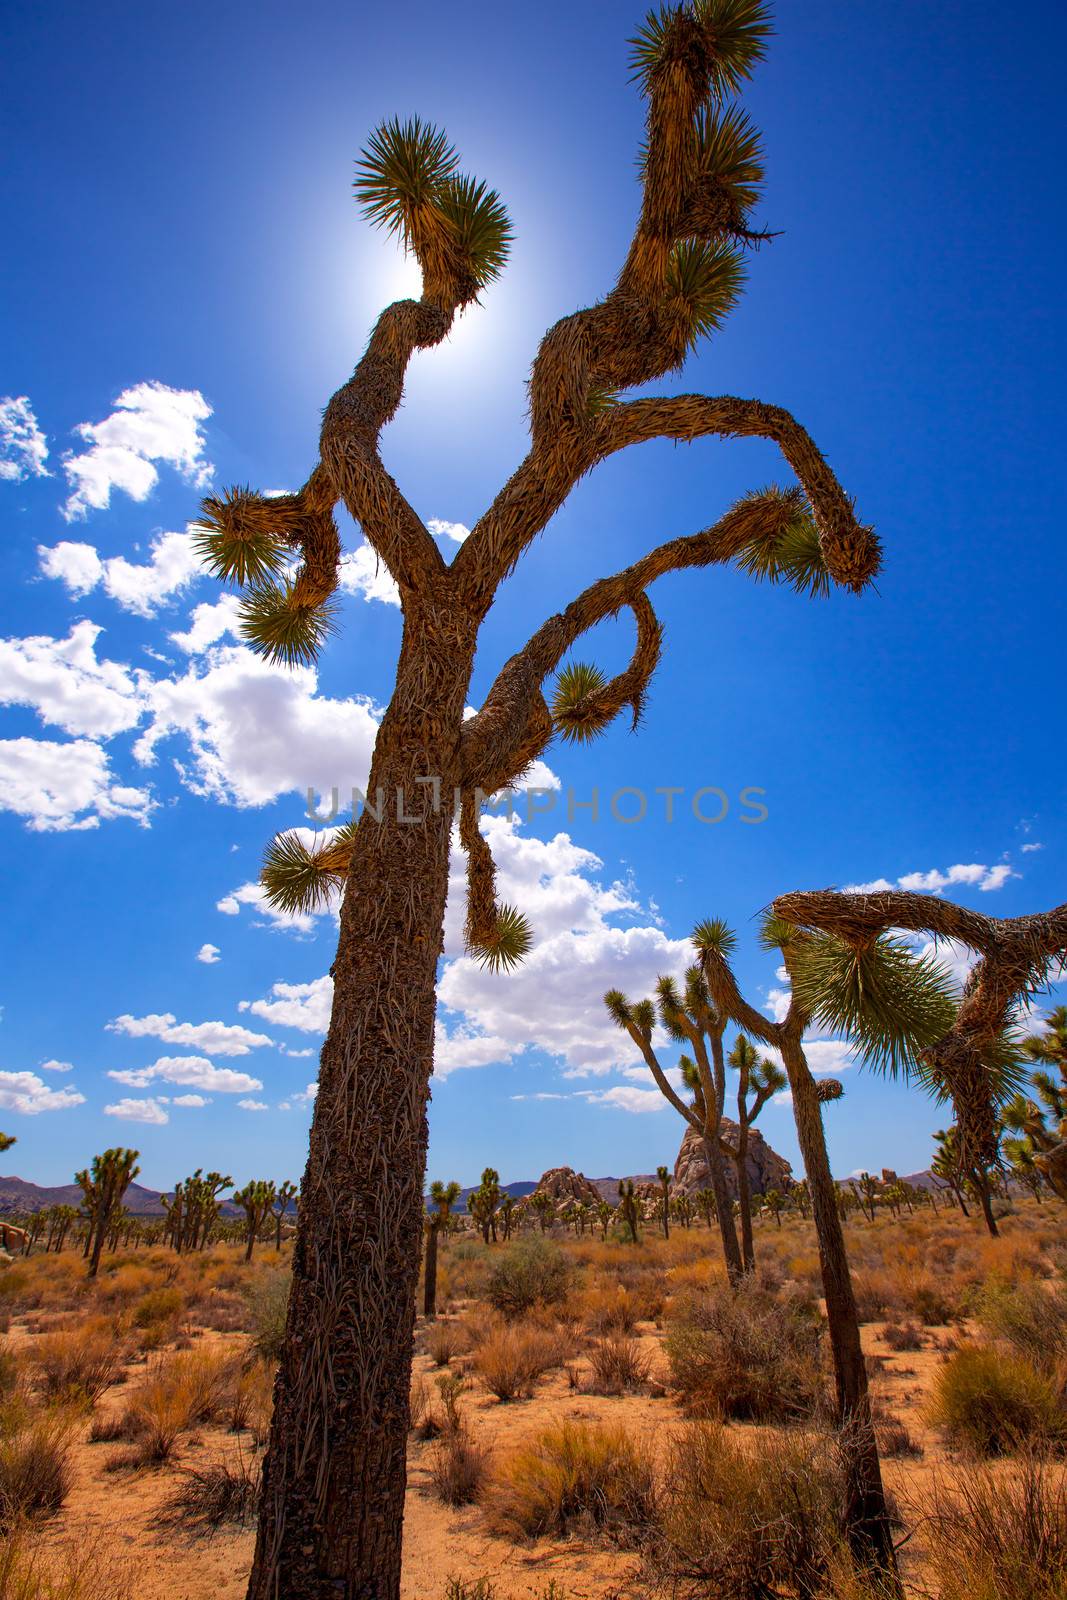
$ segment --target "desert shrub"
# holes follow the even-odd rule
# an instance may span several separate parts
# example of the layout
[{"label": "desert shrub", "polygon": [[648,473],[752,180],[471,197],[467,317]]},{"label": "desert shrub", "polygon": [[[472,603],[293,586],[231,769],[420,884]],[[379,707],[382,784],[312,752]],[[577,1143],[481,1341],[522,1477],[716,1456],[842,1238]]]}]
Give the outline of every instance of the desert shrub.
[{"label": "desert shrub", "polygon": [[125,1352],[113,1324],[104,1319],[94,1319],[77,1327],[44,1335],[34,1341],[30,1354],[35,1367],[38,1387],[49,1399],[65,1401],[81,1399],[91,1402],[117,1379]]},{"label": "desert shrub", "polygon": [[1019,1468],[1009,1474],[975,1466],[958,1471],[949,1482],[939,1481],[925,1506],[928,1560],[940,1600],[1062,1600],[1067,1591],[1067,1485],[1060,1470],[1032,1455],[1024,1455]]},{"label": "desert shrub", "polygon": [[496,1600],[496,1588],[486,1576],[472,1581],[455,1576],[450,1576],[447,1581],[443,1594],[443,1600]]},{"label": "desert shrub", "polygon": [[414,1374],[412,1378],[409,1400],[409,1427],[418,1432],[427,1414],[430,1399],[428,1386],[425,1377],[421,1374]]},{"label": "desert shrub", "polygon": [[76,1546],[68,1546],[57,1558],[49,1559],[31,1540],[25,1528],[17,1528],[0,1541],[0,1594],[7,1600],[132,1600],[132,1581],[129,1567],[104,1551],[102,1544],[80,1540]]},{"label": "desert shrub", "polygon": [[539,1238],[518,1240],[502,1252],[489,1271],[484,1291],[486,1300],[502,1315],[510,1320],[520,1317],[535,1307],[558,1305],[565,1299],[572,1276],[571,1263],[562,1249],[551,1241]]},{"label": "desert shrub", "polygon": [[19,1518],[58,1511],[64,1502],[72,1481],[69,1424],[58,1414],[34,1417],[0,1440],[0,1525],[7,1528]]},{"label": "desert shrub", "polygon": [[882,1456],[888,1458],[920,1458],[924,1453],[922,1445],[914,1438],[902,1420],[886,1411],[875,1418],[875,1430],[878,1447]]},{"label": "desert shrub", "polygon": [[1067,1442],[1067,1419],[1061,1397],[1052,1381],[1021,1356],[977,1344],[959,1345],[936,1375],[930,1409],[931,1420],[942,1427],[952,1443],[987,1456],[1015,1450],[1028,1443],[1062,1444]]},{"label": "desert shrub", "polygon": [[718,1422],[698,1422],[672,1440],[655,1535],[646,1559],[651,1574],[672,1584],[672,1593],[688,1596],[716,1595],[717,1600],[759,1600],[782,1593],[812,1595],[823,1590],[830,1561],[839,1550],[843,1494],[837,1456],[827,1438],[788,1433],[761,1434],[758,1444],[747,1446]]},{"label": "desert shrub", "polygon": [[464,1327],[456,1322],[444,1321],[437,1321],[426,1331],[425,1344],[426,1351],[437,1367],[446,1367],[454,1356],[465,1353],[470,1348],[470,1342]]},{"label": "desert shrub", "polygon": [[531,1395],[536,1379],[551,1368],[561,1365],[568,1352],[567,1346],[555,1331],[532,1325],[503,1324],[496,1327],[479,1345],[474,1355],[474,1366],[486,1389],[503,1402]]},{"label": "desert shrub", "polygon": [[638,1319],[637,1297],[622,1284],[612,1286],[594,1286],[574,1298],[570,1311],[590,1332],[598,1335],[632,1332]]},{"label": "desert shrub", "polygon": [[9,1396],[17,1389],[20,1369],[18,1355],[14,1348],[5,1342],[0,1347],[0,1399]]},{"label": "desert shrub", "polygon": [[271,1268],[252,1281],[245,1290],[251,1348],[262,1359],[276,1364],[280,1361],[284,1346],[285,1326],[290,1284],[290,1273]]},{"label": "desert shrub", "polygon": [[894,1352],[913,1351],[922,1348],[925,1341],[922,1332],[914,1323],[906,1322],[902,1324],[890,1323],[885,1325],[882,1330],[882,1338]]},{"label": "desert shrub", "polygon": [[179,1485],[163,1503],[154,1519],[157,1526],[189,1529],[210,1532],[225,1524],[248,1525],[254,1520],[258,1499],[260,1474],[257,1462],[239,1453],[236,1457],[213,1463],[203,1469],[183,1469]]},{"label": "desert shrub", "polygon": [[189,1305],[189,1316],[202,1328],[227,1333],[246,1331],[249,1324],[249,1312],[247,1299],[226,1291],[213,1290],[206,1296],[197,1298]]},{"label": "desert shrub", "polygon": [[948,1287],[945,1281],[938,1282],[931,1278],[920,1276],[907,1283],[902,1297],[906,1309],[926,1327],[946,1325],[958,1319],[961,1310],[959,1297]]},{"label": "desert shrub", "polygon": [[1032,1279],[1024,1280],[1013,1286],[1002,1278],[994,1276],[985,1282],[974,1297],[973,1314],[987,1334],[1008,1344],[1034,1365],[1044,1370],[1053,1370],[1067,1348],[1067,1294],[1060,1288],[1053,1290]]},{"label": "desert shrub", "polygon": [[225,1413],[228,1426],[234,1432],[250,1430],[257,1443],[263,1442],[267,1436],[272,1411],[275,1371],[272,1365],[260,1359],[255,1359],[235,1369],[225,1403]]},{"label": "desert shrub", "polygon": [[474,1503],[479,1499],[489,1468],[489,1453],[463,1426],[445,1433],[435,1446],[431,1457],[429,1470],[435,1493],[445,1504],[455,1507]]},{"label": "desert shrub", "polygon": [[503,1461],[486,1495],[487,1518],[491,1529],[512,1538],[561,1535],[577,1525],[610,1533],[621,1542],[629,1542],[649,1524],[654,1509],[654,1486],[647,1453],[622,1426],[561,1422],[547,1427]]},{"label": "desert shrub", "polygon": [[698,1416],[716,1414],[739,1419],[771,1421],[810,1416],[824,1407],[826,1396],[825,1378],[820,1359],[821,1325],[802,1308],[771,1296],[749,1280],[733,1291],[718,1290],[686,1302],[664,1341],[673,1379],[687,1411]]},{"label": "desert shrub", "polygon": [[39,1283],[35,1282],[27,1268],[16,1266],[12,1266],[5,1269],[0,1269],[0,1304],[8,1310],[20,1310],[31,1309],[40,1305],[43,1297]]},{"label": "desert shrub", "polygon": [[224,1406],[224,1398],[232,1373],[232,1365],[226,1356],[203,1350],[174,1356],[159,1363],[131,1399],[123,1418],[123,1436],[133,1439],[138,1446],[137,1464],[160,1464],[170,1459],[180,1435],[200,1423],[213,1420]]},{"label": "desert shrub", "polygon": [[152,1289],[144,1295],[135,1307],[131,1318],[133,1326],[140,1329],[147,1329],[176,1322],[184,1307],[185,1297],[179,1288],[171,1286]]},{"label": "desert shrub", "polygon": [[900,1302],[896,1287],[885,1273],[860,1270],[852,1273],[853,1290],[860,1323],[873,1322],[890,1315],[895,1315],[900,1308]]},{"label": "desert shrub", "polygon": [[639,1389],[648,1382],[652,1360],[652,1351],[642,1346],[638,1340],[615,1337],[598,1340],[588,1353],[591,1370],[589,1386],[591,1392],[603,1395],[618,1395]]}]

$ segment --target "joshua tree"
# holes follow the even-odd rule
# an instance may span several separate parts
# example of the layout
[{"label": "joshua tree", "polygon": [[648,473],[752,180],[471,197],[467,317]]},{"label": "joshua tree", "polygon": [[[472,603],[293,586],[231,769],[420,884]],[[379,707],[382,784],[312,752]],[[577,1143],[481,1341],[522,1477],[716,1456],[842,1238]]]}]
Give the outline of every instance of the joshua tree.
[{"label": "joshua tree", "polygon": [[774,1188],[764,1191],[763,1202],[772,1213],[775,1219],[777,1227],[781,1228],[781,1213],[783,1206],[783,1197],[780,1191]]},{"label": "joshua tree", "polygon": [[606,1241],[609,1227],[614,1214],[614,1209],[607,1200],[601,1199],[598,1203],[596,1209],[596,1216],[601,1228],[602,1239]]},{"label": "joshua tree", "polygon": [[460,1197],[461,1188],[458,1182],[452,1181],[446,1184],[436,1179],[431,1185],[430,1197],[433,1208],[428,1216],[426,1226],[426,1246],[424,1268],[424,1292],[423,1313],[425,1318],[432,1320],[436,1315],[437,1263],[440,1232],[448,1227],[452,1207]]},{"label": "joshua tree", "polygon": [[[669,976],[657,980],[656,1004],[647,999],[632,1003],[618,990],[611,990],[603,997],[610,1016],[629,1035],[641,1053],[661,1093],[701,1139],[711,1183],[725,1262],[731,1283],[738,1280],[743,1270],[724,1167],[724,1156],[733,1154],[733,1149],[721,1139],[721,1125],[725,1095],[725,1071],[723,1036],[729,1018],[713,1003],[700,968],[694,964],[685,974],[684,996]],[[672,1038],[689,1044],[694,1056],[683,1055],[679,1062],[685,1084],[693,1093],[691,1104],[682,1099],[667,1077],[651,1041],[658,1013],[659,1020]]]},{"label": "joshua tree", "polygon": [[245,1211],[246,1220],[245,1235],[245,1261],[251,1261],[255,1242],[267,1218],[271,1214],[276,1196],[276,1189],[273,1181],[261,1180],[252,1180],[240,1190],[234,1192],[233,1201]]},{"label": "joshua tree", "polygon": [[[272,661],[309,662],[333,629],[341,547],[332,508],[342,502],[398,589],[404,622],[395,689],[378,732],[363,815],[313,849],[287,833],[269,851],[264,880],[274,905],[309,908],[344,885],[331,1021],[323,1050],[271,1439],[266,1459],[250,1600],[311,1600],[346,1592],[392,1600],[399,1590],[412,1323],[420,1241],[436,980],[457,790],[461,839],[469,857],[468,944],[498,967],[522,955],[532,936],[524,917],[496,901],[492,858],[479,827],[479,797],[512,784],[553,737],[591,738],[628,707],[639,714],[660,652],[661,629],[646,592],[665,573],[723,564],[812,593],[864,589],[879,568],[879,547],[807,432],[784,410],[757,400],[689,395],[627,397],[627,392],[680,369],[693,346],[722,322],[741,291],[744,248],[762,237],[749,222],[763,176],[757,132],[731,101],[764,53],[770,24],[761,0],[689,0],[651,14],[635,41],[634,67],[648,110],[637,227],[616,283],[599,303],[561,319],[542,340],[529,381],[530,449],[449,564],[381,460],[380,435],[399,407],[411,356],[437,346],[503,269],[511,240],[507,214],[496,194],[462,173],[446,135],[418,121],[385,123],[368,142],[355,189],[367,217],[395,236],[422,267],[422,296],[384,309],[355,372],[326,405],[317,458],[303,488],[276,498],[238,489],[204,502],[203,551],[216,574],[244,586],[243,636]],[[704,531],[657,546],[624,570],[593,584],[534,633],[503,667],[474,718],[463,720],[479,632],[501,584],[583,477],[617,452],[647,440],[740,436],[774,440],[800,482],[747,496]],[[629,667],[613,679],[573,661],[557,678],[549,706],[543,687],[586,631],[624,609],[635,617],[638,641]]]},{"label": "joshua tree", "polygon": [[493,1243],[497,1243],[496,1213],[500,1200],[499,1173],[494,1169],[488,1167],[482,1171],[480,1187],[468,1196],[468,1210],[476,1223],[481,1229],[484,1242],[488,1245],[491,1234]]},{"label": "joshua tree", "polygon": [[669,1219],[670,1203],[669,1188],[671,1177],[669,1169],[664,1165],[659,1165],[655,1171],[661,1187],[662,1226],[665,1239],[669,1237]]},{"label": "joshua tree", "polygon": [[618,1214],[630,1233],[632,1241],[635,1245],[638,1241],[638,1223],[640,1216],[640,1207],[632,1179],[620,1181],[618,1190],[619,1196]]},{"label": "joshua tree", "polygon": [[510,1241],[513,1228],[513,1222],[515,1207],[514,1197],[509,1193],[505,1193],[501,1201],[499,1210],[504,1242]]},{"label": "joshua tree", "polygon": [[0,1132],[0,1154],[4,1153],[14,1145],[17,1141],[17,1137]]},{"label": "joshua tree", "polygon": [[751,1199],[747,1160],[750,1129],[771,1097],[785,1088],[787,1079],[781,1068],[769,1058],[761,1058],[744,1034],[739,1034],[727,1061],[739,1074],[737,1097],[738,1140],[734,1156],[737,1174],[739,1213],[741,1223],[743,1262],[746,1271],[753,1270],[755,1263],[751,1210]]},{"label": "joshua tree", "polygon": [[547,1192],[537,1191],[531,1197],[531,1206],[537,1214],[542,1234],[546,1232],[555,1215],[555,1205],[551,1196]]},{"label": "joshua tree", "polygon": [[715,1196],[711,1189],[697,1190],[696,1201],[696,1206],[709,1230],[717,1220],[717,1209]]},{"label": "joshua tree", "polygon": [[850,1180],[851,1186],[862,1211],[873,1222],[875,1218],[875,1207],[880,1188],[878,1181],[869,1172],[861,1172],[858,1177]]},{"label": "joshua tree", "polygon": [[136,1164],[139,1151],[123,1148],[112,1148],[93,1158],[91,1168],[77,1173],[76,1180],[82,1190],[89,1224],[85,1253],[90,1257],[89,1278],[96,1278],[103,1245],[114,1219],[121,1211],[123,1198],[130,1184],[141,1171]]},{"label": "joshua tree", "polygon": [[1056,1067],[1060,1081],[1043,1069],[1032,1072],[1030,1084],[1036,1091],[1039,1103],[1018,1093],[1002,1110],[1002,1123],[1020,1137],[1005,1140],[1003,1147],[1016,1175],[1039,1198],[1040,1181],[1044,1179],[1059,1198],[1067,1200],[1067,1007],[1053,1008],[1045,1020],[1047,1032],[1027,1039],[1023,1045],[1024,1054],[1032,1061]]},{"label": "joshua tree", "polygon": [[[999,1232],[992,1208],[993,1167],[983,1167],[975,1160],[967,1160],[958,1124],[954,1122],[948,1129],[935,1132],[934,1138],[938,1148],[930,1170],[948,1184],[964,1216],[970,1216],[964,1198],[965,1193],[978,1202],[988,1232],[995,1238]],[[1000,1162],[999,1129],[997,1133],[996,1160]]]}]

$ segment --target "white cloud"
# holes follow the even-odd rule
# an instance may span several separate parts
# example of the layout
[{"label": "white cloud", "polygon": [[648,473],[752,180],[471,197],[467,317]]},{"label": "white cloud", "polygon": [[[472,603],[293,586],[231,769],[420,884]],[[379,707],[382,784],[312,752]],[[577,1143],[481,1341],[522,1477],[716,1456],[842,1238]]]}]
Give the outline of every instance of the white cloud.
[{"label": "white cloud", "polygon": [[240,1100],[237,1103],[238,1107],[243,1110],[251,1112],[263,1112],[269,1110],[269,1105],[265,1102],[249,1098]]},{"label": "white cloud", "polygon": [[263,884],[248,882],[237,887],[216,903],[216,909],[226,915],[239,915],[242,906],[252,908],[266,920],[254,922],[255,926],[270,926],[277,930],[305,934],[314,931],[317,913],[285,912],[269,904]]},{"label": "white cloud", "polygon": [[176,390],[158,382],[144,382],[124,391],[117,398],[114,411],[99,423],[82,423],[72,430],[90,446],[80,454],[70,450],[63,455],[63,465],[71,490],[62,512],[68,522],[85,516],[89,508],[102,509],[109,505],[112,489],[120,490],[138,502],[145,500],[159,480],[155,462],[170,464],[192,485],[202,489],[210,480],[214,469],[204,456],[205,439],[199,425],[211,415],[211,409],[198,390]]},{"label": "white cloud", "polygon": [[212,1055],[245,1056],[254,1048],[274,1044],[268,1036],[255,1033],[239,1025],[226,1024],[220,1021],[210,1021],[194,1024],[186,1022],[178,1023],[174,1014],[148,1014],[140,1019],[129,1014],[121,1015],[106,1024],[109,1031],[137,1038],[154,1037],[169,1043],[198,1048]]},{"label": "white cloud", "polygon": [[617,1085],[600,1091],[581,1091],[582,1097],[593,1103],[609,1106],[634,1114],[655,1113],[669,1108],[667,1101],[657,1088],[645,1090],[627,1085]]},{"label": "white cloud", "polygon": [[293,1028],[303,1031],[325,1033],[329,1023],[333,989],[332,979],[327,975],[307,983],[276,982],[271,987],[271,1000],[241,1001],[239,1009],[260,1017],[275,1025]]},{"label": "white cloud", "polygon": [[205,1057],[162,1057],[150,1066],[137,1069],[110,1070],[107,1075],[115,1081],[131,1087],[143,1088],[156,1081],[171,1083],[206,1093],[246,1094],[263,1088],[262,1081],[246,1073],[218,1066]]},{"label": "white cloud", "polygon": [[64,1074],[73,1070],[73,1064],[68,1062],[61,1061],[54,1059],[50,1059],[41,1063],[39,1070],[55,1072]]},{"label": "white cloud", "polygon": [[164,1104],[155,1098],[138,1099],[131,1097],[125,1097],[104,1107],[104,1114],[123,1120],[158,1126],[166,1125],[169,1121],[169,1114],[164,1108]]},{"label": "white cloud", "polygon": [[196,960],[204,964],[217,964],[220,958],[220,949],[216,945],[209,943],[204,943],[196,954]]},{"label": "white cloud", "polygon": [[430,518],[426,525],[430,533],[436,537],[447,538],[456,543],[462,543],[470,536],[470,529],[462,523],[448,521],[438,518]]},{"label": "white cloud", "polygon": [[171,1102],[174,1106],[186,1108],[202,1108],[212,1103],[211,1099],[196,1093],[190,1093],[173,1097]]},{"label": "white cloud", "polygon": [[1006,862],[991,866],[976,863],[966,864],[954,864],[944,870],[934,869],[906,873],[897,879],[895,884],[883,877],[864,883],[849,884],[845,886],[845,893],[866,893],[885,892],[896,887],[906,891],[939,893],[948,887],[966,885],[987,892],[998,890],[1011,878],[1019,876]]},{"label": "white cloud", "polygon": [[1040,851],[1044,849],[1043,843],[1037,842],[1025,843],[1021,846],[1022,853],[1032,853]]},{"label": "white cloud", "polygon": [[110,660],[98,661],[95,644],[103,629],[88,620],[74,623],[67,638],[60,640],[44,635],[0,640],[0,703],[24,705],[36,711],[41,721],[76,736],[107,737],[134,727],[142,716],[144,673]]},{"label": "white cloud", "polygon": [[288,1047],[282,1047],[282,1053],[288,1057],[296,1059],[303,1058],[310,1058],[316,1053],[312,1047],[297,1049],[292,1049]]},{"label": "white cloud", "polygon": [[84,1103],[85,1097],[71,1086],[53,1090],[35,1073],[27,1071],[0,1071],[0,1109],[33,1115],[49,1111],[67,1109]]},{"label": "white cloud", "polygon": [[395,581],[370,544],[364,542],[354,550],[345,553],[340,566],[339,585],[346,592],[357,595],[368,601],[374,600],[398,607],[400,603],[399,591]]},{"label": "white cloud", "polygon": [[27,396],[0,398],[0,481],[19,482],[30,476],[49,476],[45,463],[49,454],[45,435],[41,430]]},{"label": "white cloud", "polygon": [[315,1100],[319,1088],[315,1081],[307,1085],[305,1090],[293,1094],[278,1103],[278,1110],[289,1111],[295,1106],[307,1106]]},{"label": "white cloud", "polygon": [[352,787],[365,787],[378,723],[371,701],[361,698],[331,699],[317,695],[317,675],[311,667],[289,668],[272,665],[244,647],[221,647],[210,651],[205,662],[192,663],[182,677],[158,681],[149,687],[152,722],[134,748],[138,761],[153,762],[159,742],[174,734],[185,734],[192,750],[193,768],[178,767],[184,782],[193,792],[242,807],[261,806],[286,793],[328,795],[336,786],[342,807],[350,805]]},{"label": "white cloud", "polygon": [[188,588],[204,572],[190,532],[164,531],[152,537],[149,562],[135,563],[122,556],[101,559],[94,546],[84,542],[62,541],[54,547],[38,546],[39,565],[43,574],[63,582],[72,597],[79,598],[102,583],[105,591],[121,608],[145,618],[153,616],[158,608]]},{"label": "white cloud", "polygon": [[101,820],[124,818],[146,825],[155,805],[148,790],[113,783],[107,754],[100,745],[85,739],[57,743],[24,737],[0,742],[0,807],[25,817],[31,831],[67,831],[97,828]]},{"label": "white cloud", "polygon": [[200,603],[192,610],[190,626],[186,632],[171,632],[168,637],[184,652],[191,655],[200,655],[209,647],[228,634],[238,639],[241,602],[239,595],[223,594],[217,601]]}]

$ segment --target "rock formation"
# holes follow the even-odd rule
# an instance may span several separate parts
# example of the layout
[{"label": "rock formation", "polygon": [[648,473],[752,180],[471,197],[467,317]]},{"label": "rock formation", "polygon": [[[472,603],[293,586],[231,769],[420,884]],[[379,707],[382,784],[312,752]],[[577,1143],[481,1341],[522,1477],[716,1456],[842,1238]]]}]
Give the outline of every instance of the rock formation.
[{"label": "rock formation", "polygon": [[[747,1165],[751,1194],[760,1195],[773,1188],[784,1193],[792,1187],[794,1180],[790,1163],[776,1153],[767,1143],[757,1128],[751,1128],[749,1135]],[[691,1127],[687,1126],[675,1165],[671,1194],[692,1196],[710,1186],[706,1160],[701,1139]],[[728,1188],[732,1198],[737,1199],[737,1175],[733,1160],[727,1159],[724,1164]],[[722,1122],[722,1134],[728,1143],[736,1144],[738,1132],[737,1123],[725,1118]]]},{"label": "rock formation", "polygon": [[543,1174],[535,1190],[535,1194],[547,1194],[553,1201],[558,1211],[571,1204],[587,1203],[596,1206],[601,1198],[600,1192],[584,1174],[576,1173],[569,1166],[549,1170]]}]

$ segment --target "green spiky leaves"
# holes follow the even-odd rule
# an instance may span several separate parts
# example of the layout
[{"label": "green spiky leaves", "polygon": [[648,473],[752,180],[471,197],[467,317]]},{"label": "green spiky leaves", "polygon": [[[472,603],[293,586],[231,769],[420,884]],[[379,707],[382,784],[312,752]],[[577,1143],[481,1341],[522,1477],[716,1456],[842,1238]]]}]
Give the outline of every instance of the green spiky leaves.
[{"label": "green spiky leaves", "polygon": [[290,915],[312,915],[327,909],[333,897],[343,888],[353,841],[355,824],[346,824],[323,843],[310,848],[296,831],[278,834],[268,845],[260,875],[268,903],[277,911]]},{"label": "green spiky leaves", "polygon": [[533,945],[533,931],[528,919],[515,907],[509,904],[501,904],[497,910],[491,924],[483,928],[476,940],[468,936],[467,952],[491,972],[510,971],[525,959]]},{"label": "green spiky leaves", "polygon": [[191,529],[194,547],[203,564],[215,577],[239,587],[269,583],[283,572],[291,553],[277,524],[282,517],[271,518],[271,501],[246,488],[233,487],[203,500],[200,520]]},{"label": "green spiky leaves", "polygon": [[710,335],[720,327],[739,300],[745,281],[745,268],[740,252],[720,242],[713,243],[702,239],[688,239],[680,242],[672,250],[666,273],[665,307],[681,322],[687,347],[694,348],[700,338]]},{"label": "green spiky leaves", "polygon": [[335,630],[337,603],[329,599],[310,601],[303,598],[298,584],[285,577],[281,582],[267,581],[256,584],[241,601],[240,633],[257,652],[273,663],[295,666],[312,664],[326,640]]},{"label": "green spiky leaves", "polygon": [[928,954],[918,958],[902,940],[884,934],[859,950],[830,935],[821,934],[808,938],[793,965],[793,992],[796,1001],[818,1027],[849,1036],[861,1060],[872,1069],[894,1076],[916,1069],[918,1054],[941,1039],[953,1028],[959,998],[947,970]]},{"label": "green spiky leaves", "polygon": [[601,699],[608,686],[607,679],[595,665],[574,661],[561,670],[556,680],[551,709],[552,719],[565,741],[578,744],[590,742],[610,724],[615,712],[605,709]]},{"label": "green spiky leaves", "polygon": [[761,949],[769,951],[784,949],[800,937],[794,924],[770,911],[762,918],[758,933],[758,942]]},{"label": "green spiky leaves", "polygon": [[617,1026],[623,1029],[628,1028],[632,1021],[631,1006],[624,994],[620,990],[612,989],[605,993],[603,997],[604,1004],[611,1018]]},{"label": "green spiky leaves", "polygon": [[758,0],[695,0],[692,5],[663,6],[648,14],[642,27],[631,43],[631,65],[646,94],[652,94],[658,79],[674,65],[686,66],[704,93],[713,93],[720,99],[736,93],[765,53],[771,30],[767,8]]},{"label": "green spiky leaves", "polygon": [[734,105],[721,112],[716,108],[703,109],[697,120],[697,173],[702,184],[728,200],[738,215],[743,218],[758,200],[765,174],[759,133],[746,114]]},{"label": "green spiky leaves", "polygon": [[[498,278],[506,262],[513,233],[507,213],[498,195],[482,182],[458,172],[458,154],[441,130],[416,118],[403,122],[396,118],[383,124],[372,136],[358,164],[354,190],[366,218],[399,240],[405,250],[414,254],[427,273],[461,282],[469,278],[474,293]],[[467,288],[459,297],[473,297]]]},{"label": "green spiky leaves", "polygon": [[762,518],[757,522],[753,534],[741,547],[735,557],[738,568],[757,580],[787,585],[799,594],[814,598],[826,597],[830,591],[830,577],[811,510],[803,491],[796,486],[782,491],[773,485],[746,497],[749,502],[767,502],[774,498],[780,503],[781,515],[770,527]]},{"label": "green spiky leaves", "polygon": [[713,953],[724,959],[728,959],[736,948],[736,935],[725,920],[720,918],[711,918],[698,923],[692,932],[692,941],[700,954]]}]

